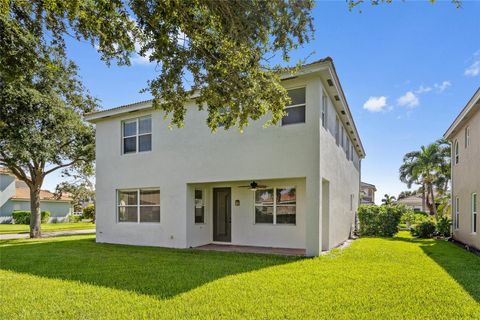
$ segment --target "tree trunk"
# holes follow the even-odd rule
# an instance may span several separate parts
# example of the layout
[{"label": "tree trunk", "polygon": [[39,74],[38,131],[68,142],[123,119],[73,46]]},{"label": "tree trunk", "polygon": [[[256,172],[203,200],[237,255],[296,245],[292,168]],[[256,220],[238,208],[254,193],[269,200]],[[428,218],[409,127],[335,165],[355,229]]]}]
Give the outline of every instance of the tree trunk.
[{"label": "tree trunk", "polygon": [[422,211],[425,212],[426,210],[426,195],[425,184],[423,184],[422,189]]},{"label": "tree trunk", "polygon": [[40,186],[34,186],[30,188],[30,197],[31,207],[30,230],[30,238],[37,238],[41,237],[41,223],[40,200]]},{"label": "tree trunk", "polygon": [[433,188],[434,187],[430,186],[430,191],[432,202],[432,208],[435,218],[436,222],[438,222],[438,216],[436,206],[434,195]]}]

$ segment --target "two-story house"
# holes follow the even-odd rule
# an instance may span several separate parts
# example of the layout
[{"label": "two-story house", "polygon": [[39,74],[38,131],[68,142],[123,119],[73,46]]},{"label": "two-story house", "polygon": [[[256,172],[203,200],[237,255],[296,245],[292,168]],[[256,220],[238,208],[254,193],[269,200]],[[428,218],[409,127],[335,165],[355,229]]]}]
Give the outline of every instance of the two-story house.
[{"label": "two-story house", "polygon": [[199,111],[193,100],[186,103],[185,128],[170,130],[162,112],[153,109],[150,100],[88,114],[86,119],[96,125],[96,173],[97,241],[102,242],[182,248],[196,247],[212,243],[253,246],[304,249],[307,255],[314,256],[345,241],[350,235],[359,201],[360,163],[365,153],[331,58],[327,58],[305,66],[295,75],[285,75],[282,81],[292,100],[281,123],[267,128],[262,127],[268,117],[251,123],[242,133],[234,129],[212,133],[206,124],[207,111]]},{"label": "two-story house", "polygon": [[480,220],[479,216],[480,178],[480,88],[479,88],[445,133],[443,137],[451,142],[452,149],[451,164],[452,186],[452,213],[453,235],[454,239],[480,250]]},{"label": "two-story house", "polygon": [[360,182],[360,204],[370,205],[374,205],[375,203],[375,193],[377,190],[375,185],[364,182]]}]

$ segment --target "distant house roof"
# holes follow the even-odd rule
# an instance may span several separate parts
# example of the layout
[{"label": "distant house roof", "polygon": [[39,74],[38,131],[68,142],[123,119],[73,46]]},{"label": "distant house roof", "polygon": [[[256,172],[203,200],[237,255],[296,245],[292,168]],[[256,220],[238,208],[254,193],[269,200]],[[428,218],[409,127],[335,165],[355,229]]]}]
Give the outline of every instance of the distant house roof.
[{"label": "distant house roof", "polygon": [[455,135],[458,130],[462,128],[466,120],[473,116],[474,113],[480,111],[480,86],[475,93],[450,126],[445,133],[444,136],[445,139],[450,140]]},{"label": "distant house roof", "polygon": [[[55,194],[47,190],[41,190],[40,193],[40,200],[47,201],[63,201],[68,202],[72,201],[72,198],[66,195],[63,195],[59,198],[55,196]],[[30,190],[27,188],[20,187],[16,187],[16,192],[14,196],[10,199],[17,200],[30,200]]]},{"label": "distant house roof", "polygon": [[376,192],[377,190],[375,185],[364,182],[361,182],[360,186],[363,187],[367,188],[371,188],[375,190]]},{"label": "distant house roof", "polygon": [[8,168],[0,166],[0,174],[5,174],[14,176],[13,175],[13,174]]},{"label": "distant house roof", "polygon": [[[30,190],[25,182],[15,178],[15,195],[9,199],[16,200],[30,200]],[[55,194],[47,190],[40,190],[40,200],[47,201],[55,201],[70,202],[73,200],[68,194],[64,194],[60,197],[56,197]],[[15,176],[8,168],[4,167],[0,167],[0,174]]]},{"label": "distant house roof", "polygon": [[423,199],[423,198],[422,194],[417,194],[413,195],[397,200],[397,204],[398,203],[409,205],[422,205]]}]

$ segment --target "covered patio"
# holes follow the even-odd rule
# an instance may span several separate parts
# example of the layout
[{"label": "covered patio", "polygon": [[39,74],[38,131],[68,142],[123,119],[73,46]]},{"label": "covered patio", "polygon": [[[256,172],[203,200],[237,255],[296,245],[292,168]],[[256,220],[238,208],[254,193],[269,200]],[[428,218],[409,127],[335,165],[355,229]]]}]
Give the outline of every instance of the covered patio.
[{"label": "covered patio", "polygon": [[306,256],[306,249],[284,248],[269,247],[253,246],[233,245],[223,244],[215,244],[211,243],[213,244],[209,244],[193,248],[193,249],[205,251],[212,251],[229,252],[244,253],[267,254],[273,255],[294,256]]}]

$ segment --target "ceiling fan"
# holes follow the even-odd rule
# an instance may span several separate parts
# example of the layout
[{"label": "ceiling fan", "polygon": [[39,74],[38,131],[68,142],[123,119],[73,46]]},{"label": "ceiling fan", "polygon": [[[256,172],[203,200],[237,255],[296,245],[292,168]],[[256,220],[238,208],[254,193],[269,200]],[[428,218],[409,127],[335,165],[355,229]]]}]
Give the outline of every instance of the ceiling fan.
[{"label": "ceiling fan", "polygon": [[239,188],[248,188],[253,191],[256,191],[258,189],[263,189],[268,187],[265,185],[259,185],[256,181],[252,181],[249,185],[239,186]]}]

